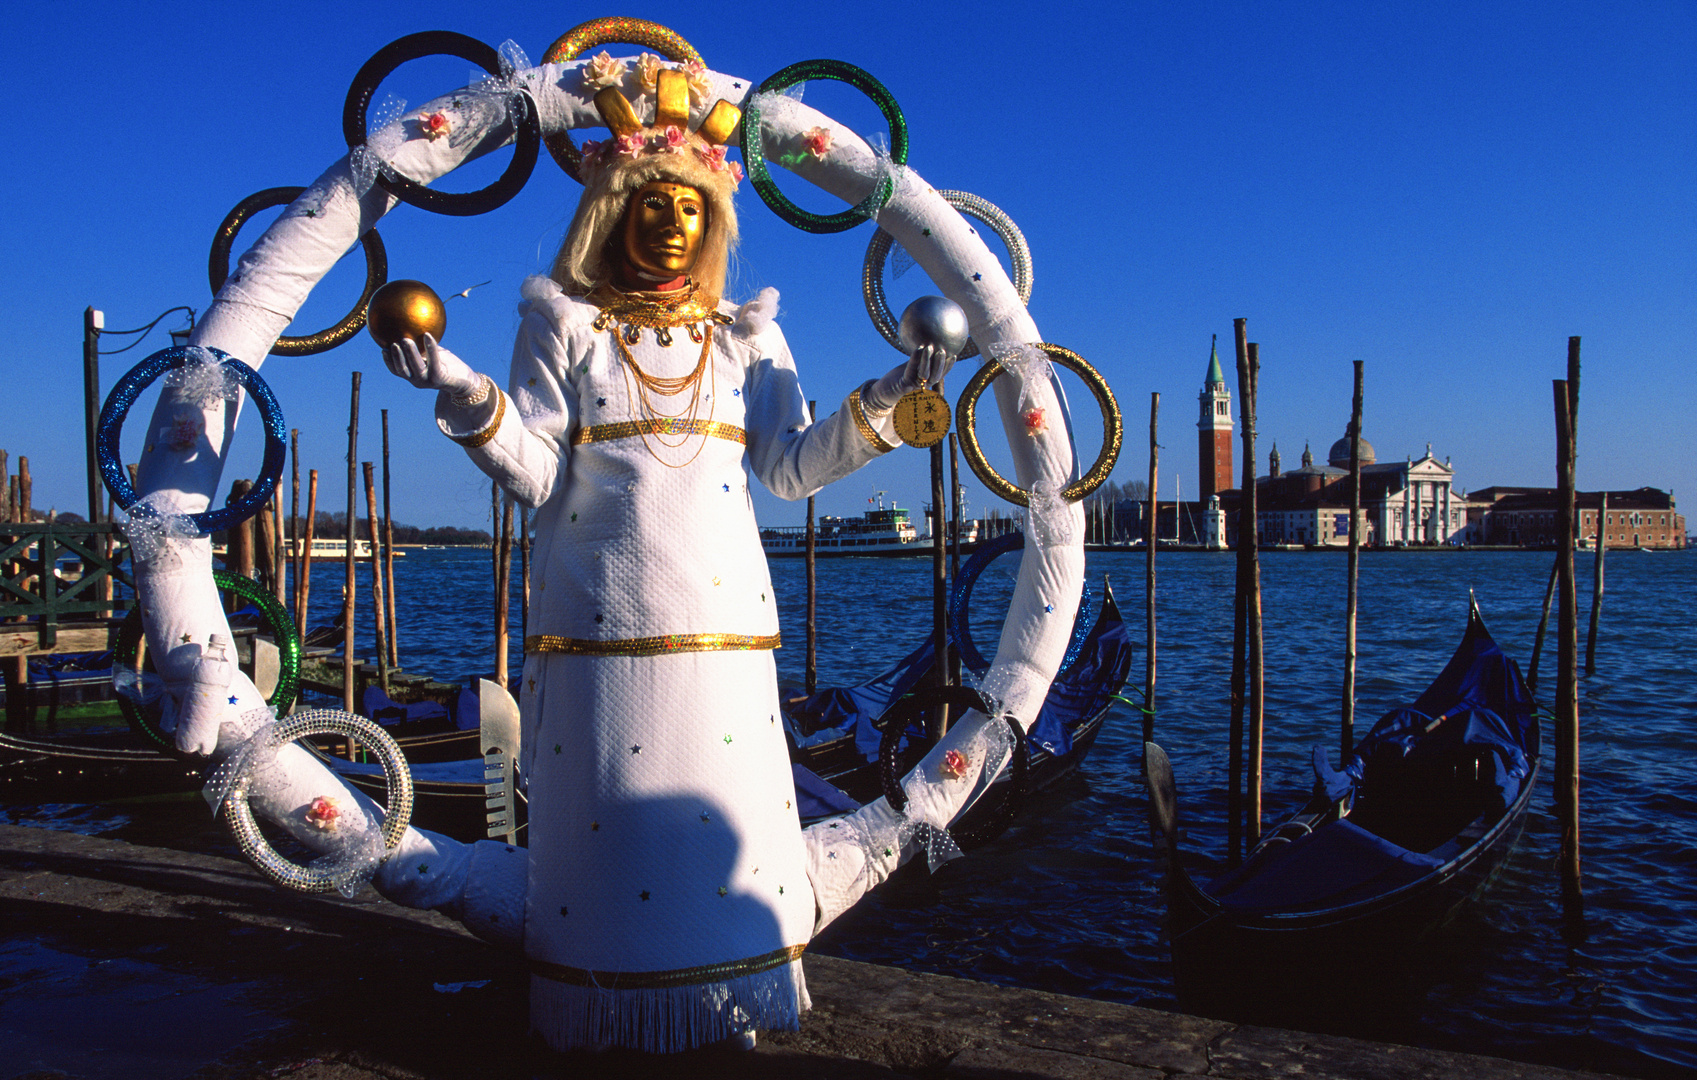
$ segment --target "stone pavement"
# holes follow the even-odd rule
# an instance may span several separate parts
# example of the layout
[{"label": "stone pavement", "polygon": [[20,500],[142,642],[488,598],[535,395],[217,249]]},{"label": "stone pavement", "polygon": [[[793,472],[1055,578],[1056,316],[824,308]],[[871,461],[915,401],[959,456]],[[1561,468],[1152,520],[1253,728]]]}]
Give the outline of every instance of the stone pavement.
[{"label": "stone pavement", "polygon": [[810,955],[804,960],[814,1007],[798,1033],[763,1034],[756,1052],[708,1051],[666,1058],[624,1054],[561,1056],[546,1052],[527,1037],[523,964],[475,939],[441,916],[398,908],[368,891],[353,900],[284,892],[232,859],[36,829],[0,825],[0,1080],[564,1080],[579,1077],[888,1080],[1156,1080],[1202,1076],[1255,1080],[1405,1080],[1462,1077],[1484,1080],[1557,1080],[1591,1075],[1494,1059],[1261,1028]]}]

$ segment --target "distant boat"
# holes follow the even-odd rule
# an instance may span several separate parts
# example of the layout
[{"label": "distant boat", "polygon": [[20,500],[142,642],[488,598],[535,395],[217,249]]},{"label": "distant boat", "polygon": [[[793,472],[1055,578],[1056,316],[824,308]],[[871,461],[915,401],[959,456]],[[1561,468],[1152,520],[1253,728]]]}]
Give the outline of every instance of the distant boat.
[{"label": "distant boat", "polygon": [[[920,535],[910,520],[910,510],[895,506],[883,507],[881,498],[878,507],[858,517],[822,516],[817,523],[815,531],[815,554],[820,557],[914,555],[928,554],[932,549],[931,537]],[[789,527],[761,527],[760,534],[763,548],[769,556],[800,557],[806,554],[806,526]],[[978,521],[962,523],[960,542],[963,548],[977,543]]]},{"label": "distant boat", "polygon": [[[339,538],[328,538],[314,537],[311,543],[310,554],[313,559],[343,559],[346,555],[346,540]],[[354,554],[355,560],[368,560],[372,558],[371,545],[368,540],[356,540]],[[285,540],[284,544],[286,556],[292,558],[296,555],[297,543],[293,540]],[[396,558],[404,557],[405,552],[398,549],[393,552]]]}]

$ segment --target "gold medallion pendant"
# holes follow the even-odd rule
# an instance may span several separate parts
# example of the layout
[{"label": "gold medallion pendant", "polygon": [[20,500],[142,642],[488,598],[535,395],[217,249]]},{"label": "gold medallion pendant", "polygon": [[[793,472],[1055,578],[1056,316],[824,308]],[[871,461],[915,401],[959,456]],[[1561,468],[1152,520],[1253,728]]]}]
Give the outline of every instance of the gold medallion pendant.
[{"label": "gold medallion pendant", "polygon": [[931,389],[919,389],[906,394],[895,406],[892,417],[895,428],[904,442],[915,447],[927,448],[941,442],[948,433],[951,422],[950,406],[942,394]]}]

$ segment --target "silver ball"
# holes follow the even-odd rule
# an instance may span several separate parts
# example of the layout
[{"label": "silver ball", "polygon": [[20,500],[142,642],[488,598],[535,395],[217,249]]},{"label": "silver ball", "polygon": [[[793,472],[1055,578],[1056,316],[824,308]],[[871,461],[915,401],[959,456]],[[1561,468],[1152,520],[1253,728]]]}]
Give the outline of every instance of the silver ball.
[{"label": "silver ball", "polygon": [[970,333],[967,317],[963,309],[953,301],[941,296],[926,296],[913,301],[904,311],[899,322],[899,336],[904,348],[910,352],[926,345],[939,346],[951,356],[958,356],[967,343]]}]

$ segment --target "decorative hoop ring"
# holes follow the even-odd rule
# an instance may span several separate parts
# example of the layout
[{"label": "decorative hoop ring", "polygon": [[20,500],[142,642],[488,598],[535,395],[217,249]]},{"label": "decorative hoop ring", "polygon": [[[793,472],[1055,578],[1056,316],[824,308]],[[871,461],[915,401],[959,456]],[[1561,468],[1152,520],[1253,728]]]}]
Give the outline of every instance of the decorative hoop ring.
[{"label": "decorative hoop ring", "polygon": [[[562,63],[576,59],[592,48],[609,44],[626,44],[649,48],[675,63],[705,63],[698,51],[673,30],[647,20],[618,17],[608,17],[588,21],[570,30],[554,42],[543,55],[541,63]],[[543,142],[552,157],[567,175],[582,184],[582,154],[565,129],[544,136]]]},{"label": "decorative hoop ring", "polygon": [[[1067,349],[1047,343],[1039,343],[1035,346],[1045,352],[1050,360],[1078,374],[1095,398],[1101,410],[1104,424],[1104,441],[1098,457],[1087,474],[1063,488],[1061,495],[1067,502],[1077,502],[1105,482],[1117,461],[1123,438],[1123,419],[1111,390],[1099,372],[1086,360]],[[1016,505],[1030,506],[1029,493],[1001,476],[986,460],[975,432],[977,400],[994,379],[1005,371],[1000,363],[991,358],[979,368],[963,391],[956,407],[962,452],[970,468],[982,483],[995,494]]]},{"label": "decorative hoop ring", "polygon": [[[1033,267],[1029,247],[1021,232],[1009,216],[998,207],[974,194],[955,190],[938,190],[938,194],[963,215],[971,216],[990,228],[1004,242],[1013,265],[1013,282],[1022,303],[1029,303],[1033,282]],[[880,333],[897,351],[907,352],[900,339],[898,320],[889,307],[883,283],[883,269],[894,244],[892,235],[880,227],[870,240],[863,266],[863,295],[869,316]],[[966,359],[978,355],[977,344],[970,340],[957,359]]]},{"label": "decorative hoop ring", "polygon": [[[453,216],[473,216],[494,210],[513,198],[525,185],[537,161],[541,138],[537,109],[527,93],[516,89],[514,94],[523,100],[514,104],[515,151],[507,168],[497,180],[478,191],[458,193],[436,190],[388,170],[378,169],[376,183],[398,199],[427,211]],[[344,138],[350,151],[367,143],[367,114],[372,97],[384,78],[406,62],[432,55],[452,55],[473,62],[495,77],[502,76],[499,53],[492,47],[474,38],[451,31],[425,31],[401,37],[380,49],[358,70],[345,100],[343,118]]]},{"label": "decorative hoop ring", "polygon": [[[269,352],[274,355],[308,355],[330,350],[352,338],[366,324],[368,300],[387,280],[386,250],[376,229],[372,227],[361,237],[367,272],[365,285],[354,307],[334,326],[310,335],[279,337]],[[226,282],[230,272],[230,256],[235,238],[254,213],[276,206],[290,204],[307,189],[296,185],[265,189],[249,196],[237,204],[218,226],[209,256],[208,269],[211,290],[215,296]]]},{"label": "decorative hoop ring", "polygon": [[[1025,545],[1025,533],[1016,531],[1002,535],[979,545],[977,551],[962,565],[948,600],[947,610],[951,635],[956,644],[962,663],[975,674],[982,675],[991,666],[976,646],[970,627],[969,614],[972,592],[978,578],[991,562],[1006,553],[1022,550]],[[1084,582],[1071,638],[1059,669],[1063,674],[1075,663],[1092,627],[1093,601],[1088,578]]]},{"label": "decorative hoop ring", "polygon": [[[270,626],[279,651],[279,678],[266,703],[280,711],[293,703],[298,693],[302,641],[298,628],[274,595],[251,578],[215,569],[212,578],[219,589],[233,593],[257,607]],[[140,607],[132,607],[121,624],[114,652],[114,664],[133,668],[145,632]],[[132,699],[120,694],[118,698],[120,708],[132,730],[137,731],[172,755],[179,755],[172,737],[159,729],[156,722]],[[180,755],[200,761],[199,755]]]},{"label": "decorative hoop ring", "polygon": [[96,434],[97,463],[106,486],[117,504],[128,511],[137,502],[137,494],[121,461],[120,438],[123,422],[140,393],[166,371],[188,364],[192,349],[201,349],[215,357],[249,394],[259,411],[265,427],[265,449],[260,475],[249,492],[233,504],[189,515],[202,536],[236,525],[253,516],[270,501],[285,464],[287,428],[278,401],[258,373],[244,363],[218,349],[193,346],[173,346],[149,356],[123,376],[113,388],[102,409]]},{"label": "decorative hoop ring", "polygon": [[906,163],[909,143],[905,119],[892,94],[874,77],[862,69],[842,61],[820,59],[797,62],[782,69],[761,83],[743,103],[739,134],[745,170],[756,191],[770,209],[788,223],[805,231],[820,234],[844,231],[874,217],[893,194],[893,182],[888,175],[880,176],[872,193],[853,207],[833,214],[821,215],[803,210],[780,192],[766,167],[756,99],[761,93],[781,91],[807,80],[820,79],[844,82],[867,95],[885,117],[891,136],[891,161],[898,166]]},{"label": "decorative hoop ring", "polygon": [[[403,838],[412,813],[413,793],[412,778],[404,756],[395,740],[370,719],[336,710],[315,709],[277,721],[274,734],[281,746],[311,735],[339,735],[361,742],[383,765],[387,788],[386,809],[380,832],[387,850],[393,851]],[[222,805],[236,842],[244,855],[277,884],[306,892],[330,892],[339,887],[329,871],[298,865],[280,855],[262,835],[249,803],[244,779],[233,789]]]}]

